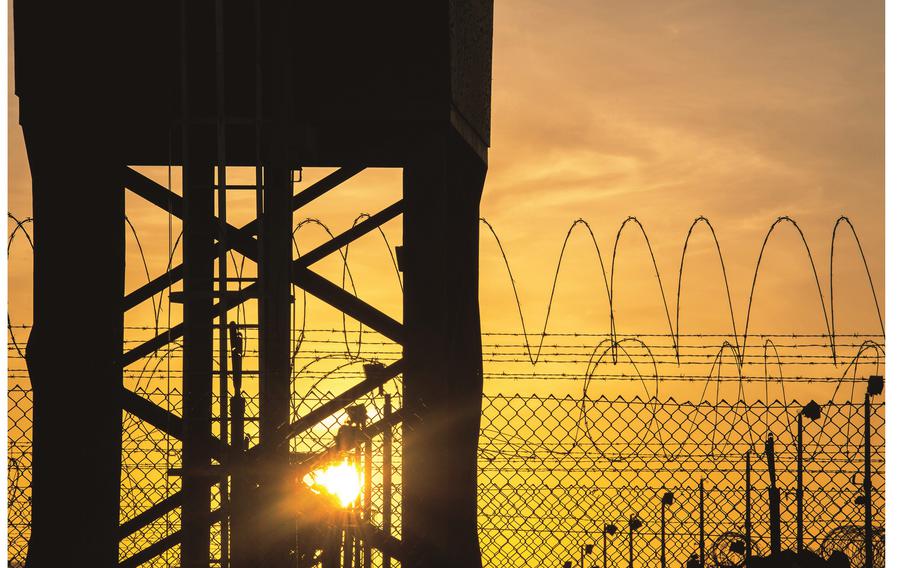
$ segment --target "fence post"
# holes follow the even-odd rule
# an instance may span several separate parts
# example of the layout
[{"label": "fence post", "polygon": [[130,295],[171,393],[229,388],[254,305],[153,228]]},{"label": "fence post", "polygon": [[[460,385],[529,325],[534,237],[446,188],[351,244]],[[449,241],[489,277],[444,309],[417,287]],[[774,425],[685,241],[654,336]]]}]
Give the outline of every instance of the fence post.
[{"label": "fence post", "polygon": [[871,402],[868,390],[865,395],[864,404],[864,494],[864,546],[865,568],[873,568],[872,525],[872,495],[871,472]]},{"label": "fence post", "polygon": [[703,568],[705,564],[705,540],[704,517],[704,479],[702,478],[699,482],[699,556],[700,564]]},{"label": "fence post", "polygon": [[797,476],[796,481],[797,485],[796,492],[796,516],[797,514],[796,534],[797,544],[796,542],[797,553],[802,552],[803,548],[803,412],[797,413]]},{"label": "fence post", "polygon": [[769,517],[771,548],[772,555],[778,555],[781,551],[781,541],[780,494],[776,484],[774,437],[769,432],[766,442],[765,448],[768,465],[769,481],[770,485],[768,490],[769,502]]},{"label": "fence post", "polygon": [[634,568],[634,562],[633,539],[633,524],[632,517],[630,517],[629,524],[629,542],[628,540],[629,548],[629,557],[628,568]]},{"label": "fence post", "polygon": [[[368,524],[372,523],[372,495],[373,453],[372,438],[366,438],[364,445],[364,492],[362,512],[363,521]],[[372,548],[369,541],[365,539],[363,541],[363,564],[364,568],[372,568]]]},{"label": "fence post", "polygon": [[[391,491],[392,475],[392,428],[389,424],[383,433],[382,444],[382,457],[383,461],[382,470],[383,477],[382,496],[382,527],[384,535],[388,537],[391,535],[391,499],[392,495]],[[391,405],[391,394],[384,394],[383,419],[388,420],[392,414]],[[391,568],[391,558],[387,552],[383,549],[382,556],[382,564],[383,568]]]},{"label": "fence post", "polygon": [[661,568],[666,568],[666,503],[662,500],[661,507]]}]

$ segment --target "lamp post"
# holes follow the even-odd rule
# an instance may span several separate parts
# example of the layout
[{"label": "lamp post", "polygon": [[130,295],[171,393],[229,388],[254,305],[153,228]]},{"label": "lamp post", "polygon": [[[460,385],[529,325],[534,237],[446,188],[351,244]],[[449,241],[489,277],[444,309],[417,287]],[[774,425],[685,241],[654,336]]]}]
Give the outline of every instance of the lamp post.
[{"label": "lamp post", "polygon": [[613,524],[608,524],[604,526],[603,533],[603,561],[602,568],[607,568],[608,552],[608,538],[607,540],[608,535],[612,536],[618,531],[617,527]]},{"label": "lamp post", "polygon": [[673,493],[668,491],[664,493],[661,502],[661,568],[666,568],[666,507],[671,506],[674,501]]},{"label": "lamp post", "polygon": [[642,526],[642,522],[637,515],[633,515],[629,520],[629,559],[628,568],[634,568],[634,558],[633,539],[633,535],[634,531],[638,529]]},{"label": "lamp post", "polygon": [[699,561],[702,568],[705,564],[705,538],[704,515],[704,479],[702,478],[699,482]]},{"label": "lamp post", "polygon": [[582,544],[580,548],[581,548],[580,555],[580,568],[584,568],[584,561],[585,557],[591,554],[593,550],[593,544]]},{"label": "lamp post", "polygon": [[864,550],[865,568],[873,568],[872,502],[871,459],[871,397],[882,393],[884,386],[884,377],[879,375],[869,376],[864,402],[864,478],[863,482],[864,498]]},{"label": "lamp post", "polygon": [[804,546],[803,507],[804,492],[803,485],[803,417],[813,421],[817,420],[821,415],[821,408],[813,399],[801,409],[797,416],[797,487],[796,491],[797,517],[797,553],[802,552]]}]

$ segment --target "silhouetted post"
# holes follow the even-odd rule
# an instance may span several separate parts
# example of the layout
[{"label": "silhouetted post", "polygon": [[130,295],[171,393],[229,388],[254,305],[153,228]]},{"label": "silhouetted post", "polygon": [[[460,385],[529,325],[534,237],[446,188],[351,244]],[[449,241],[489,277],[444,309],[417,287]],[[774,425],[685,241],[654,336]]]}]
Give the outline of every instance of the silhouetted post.
[{"label": "silhouetted post", "polygon": [[[373,466],[372,468],[373,453],[372,438],[367,438],[364,443],[364,490],[362,512],[362,521],[369,524],[372,520],[372,478]],[[363,564],[364,568],[372,568],[372,550],[368,542],[364,541],[363,546]]]},{"label": "silhouetted post", "polygon": [[586,556],[592,552],[593,545],[589,544],[582,544],[580,548],[581,548],[580,553],[580,568],[584,568],[584,560]]},{"label": "silhouetted post", "polygon": [[[363,447],[359,442],[354,446],[354,461],[358,475],[364,480],[364,491],[356,497],[353,507],[349,515],[350,521],[348,527],[351,537],[353,548],[353,568],[362,568],[361,560],[362,544],[363,539],[360,529],[360,524],[363,520],[364,505],[366,501],[366,471]],[[369,438],[364,439],[363,433],[367,417],[366,407],[362,405],[356,405],[347,409],[352,424],[357,430],[357,441],[363,440],[364,445],[368,442]]]},{"label": "silhouetted post", "polygon": [[797,478],[796,501],[797,509],[796,513],[797,517],[796,532],[797,544],[796,548],[798,553],[803,550],[803,413],[797,414]]},{"label": "silhouetted post", "polygon": [[701,567],[705,565],[705,539],[704,516],[704,479],[701,479],[699,483],[699,559]]},{"label": "silhouetted post", "polygon": [[864,400],[864,496],[864,550],[865,564],[866,568],[872,568],[873,564],[872,529],[872,498],[871,475],[871,427],[870,423],[871,417],[871,404],[870,395],[867,391]]},{"label": "silhouetted post", "polygon": [[867,384],[867,389],[864,400],[864,481],[863,485],[864,493],[864,555],[866,568],[873,568],[872,499],[871,444],[871,397],[882,393],[884,386],[884,376],[874,375],[869,377]]},{"label": "silhouetted post", "polygon": [[628,567],[633,568],[634,564],[633,534],[633,531],[631,519],[630,520],[628,542]]},{"label": "silhouetted post", "polygon": [[347,508],[344,512],[343,540],[342,557],[342,568],[352,568],[352,553],[353,545],[351,516],[352,512],[350,508]]},{"label": "silhouetted post", "polygon": [[745,556],[747,563],[751,556],[752,521],[751,520],[751,475],[752,471],[751,464],[751,449],[746,452],[745,491],[745,534],[746,538],[745,549]]},{"label": "silhouetted post", "polygon": [[642,526],[641,520],[636,515],[629,518],[629,536],[628,545],[629,547],[628,568],[634,568],[634,559],[633,532]]},{"label": "silhouetted post", "polygon": [[797,416],[797,488],[796,492],[797,508],[797,552],[803,551],[804,531],[803,518],[804,496],[803,473],[804,475],[803,456],[803,418],[805,417],[813,421],[819,418],[821,409],[813,399],[803,407]]},{"label": "silhouetted post", "polygon": [[673,496],[672,492],[666,492],[661,499],[661,567],[666,568],[666,507],[673,504]]},{"label": "silhouetted post", "polygon": [[607,536],[615,534],[617,531],[617,527],[612,524],[608,524],[604,526],[603,533],[603,563],[602,568],[607,568],[608,558],[608,541]]},{"label": "silhouetted post", "polygon": [[869,439],[872,433],[870,423],[872,405],[869,399],[869,394],[867,391],[865,400],[863,402],[863,414],[864,422],[863,426],[865,441],[864,439],[863,488],[863,493],[864,523],[863,540],[866,564],[866,568],[872,568],[872,445]]},{"label": "silhouetted post", "polygon": [[250,517],[249,502],[250,498],[249,473],[244,469],[243,460],[246,449],[245,426],[245,400],[242,393],[243,355],[243,338],[235,322],[229,322],[229,330],[232,372],[233,395],[230,400],[231,410],[231,443],[233,466],[231,479],[230,512],[230,568],[244,568],[250,565],[253,557],[251,549],[250,532]]},{"label": "silhouetted post", "polygon": [[[382,472],[383,476],[382,495],[382,529],[385,536],[387,537],[391,535],[391,495],[392,473],[392,425],[387,425],[383,431],[382,446]],[[392,414],[391,403],[391,395],[384,394],[383,419],[388,420]],[[391,558],[386,551],[382,551],[382,564],[383,568],[391,568]]]},{"label": "silhouetted post", "polygon": [[333,518],[327,534],[326,544],[324,546],[322,558],[322,566],[325,568],[339,568],[341,564],[342,533],[344,521],[344,510],[338,510],[333,513]]},{"label": "silhouetted post", "polygon": [[772,554],[779,554],[781,550],[780,500],[780,494],[776,484],[775,456],[774,439],[773,435],[769,434],[766,441],[765,447],[765,451],[767,459],[769,476],[769,487],[768,491],[769,501],[769,517],[771,548]]}]

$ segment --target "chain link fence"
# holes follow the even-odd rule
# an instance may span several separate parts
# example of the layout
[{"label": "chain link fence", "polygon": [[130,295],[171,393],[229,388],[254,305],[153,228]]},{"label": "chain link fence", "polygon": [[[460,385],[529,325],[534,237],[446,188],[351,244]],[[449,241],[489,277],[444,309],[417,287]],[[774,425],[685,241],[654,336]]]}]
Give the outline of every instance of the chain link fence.
[{"label": "chain link fence", "polygon": [[[698,553],[702,525],[707,566],[735,565],[742,557],[736,544],[745,541],[747,455],[751,463],[751,538],[753,554],[767,553],[770,547],[768,493],[770,481],[765,452],[766,435],[774,435],[777,481],[781,494],[782,546],[796,548],[796,419],[801,403],[698,404],[671,400],[497,395],[485,397],[479,453],[479,534],[485,566],[561,566],[568,561],[578,565],[586,544],[593,545],[585,565],[627,566],[660,566],[661,498],[667,490],[674,494],[673,504],[665,508],[667,566],[682,566],[691,553]],[[858,504],[864,463],[863,404],[831,403],[822,406],[822,417],[804,424],[804,541],[807,548],[827,554],[836,549],[849,554],[855,567],[862,566],[863,506]],[[121,485],[121,523],[180,490],[180,478],[167,472],[180,466],[180,443],[125,412]],[[10,566],[21,566],[26,555],[30,521],[31,391],[20,384],[8,390],[8,445],[9,449],[8,528]],[[372,444],[369,518],[375,525],[383,523],[383,480],[390,480],[391,533],[400,538],[400,430],[392,429],[391,473],[384,476],[381,442]],[[884,403],[876,401],[872,406],[873,521],[876,528],[876,565],[883,566],[884,518]],[[179,509],[175,509],[120,541],[122,561],[179,529]],[[313,452],[330,448],[345,414],[341,411],[292,441],[292,452]],[[180,390],[150,389],[138,393],[179,416]],[[295,415],[301,415],[331,399],[332,392],[295,399]],[[371,422],[383,417],[383,395],[363,398]],[[147,566],[176,566],[180,558],[178,546],[147,562]],[[219,522],[212,526],[212,563],[221,563],[222,529]],[[629,518],[640,518],[643,525],[629,536]],[[246,430],[255,444],[256,424],[250,420]],[[213,510],[220,505],[218,485],[213,487]],[[617,526],[616,534],[603,536],[608,524]],[[400,407],[399,395],[389,397],[394,410]],[[256,407],[251,403],[247,415],[256,416]],[[216,419],[212,431],[220,433]]]}]

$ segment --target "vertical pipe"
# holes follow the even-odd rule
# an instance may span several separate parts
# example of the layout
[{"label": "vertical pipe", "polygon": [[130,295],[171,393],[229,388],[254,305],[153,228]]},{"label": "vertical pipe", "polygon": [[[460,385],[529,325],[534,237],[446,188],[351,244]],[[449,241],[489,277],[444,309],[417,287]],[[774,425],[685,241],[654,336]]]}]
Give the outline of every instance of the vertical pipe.
[{"label": "vertical pipe", "polygon": [[778,555],[781,551],[781,529],[780,506],[780,494],[776,482],[775,458],[774,437],[770,433],[767,438],[765,448],[768,465],[769,479],[769,487],[768,491],[769,501],[769,527],[772,555]]},{"label": "vertical pipe", "polygon": [[603,559],[602,564],[602,568],[607,568],[607,538],[607,534],[606,523],[603,527],[603,544],[602,557]]},{"label": "vertical pipe", "polygon": [[327,532],[327,542],[323,550],[322,568],[337,568],[341,567],[342,529],[344,522],[344,510],[339,510],[334,513],[334,518]]},{"label": "vertical pipe", "polygon": [[342,557],[342,568],[353,568],[352,555],[352,551],[353,545],[351,520],[352,510],[349,508],[344,511],[344,515]]},{"label": "vertical pipe", "polygon": [[[391,535],[391,528],[392,464],[392,425],[387,425],[383,433],[382,444],[382,473],[383,477],[382,488],[382,527],[384,535],[387,537]],[[384,394],[383,419],[388,420],[392,414],[391,403],[391,395]],[[383,568],[391,568],[391,558],[386,551],[382,551],[382,560]]]},{"label": "vertical pipe", "polygon": [[873,568],[873,555],[872,514],[872,493],[871,470],[871,402],[869,393],[866,392],[864,402],[864,481],[863,485],[864,491],[864,548],[865,568]]},{"label": "vertical pipe", "polygon": [[803,533],[804,529],[803,524],[803,415],[801,411],[797,416],[797,467],[796,509],[797,554],[803,551]]},{"label": "vertical pipe", "polygon": [[705,538],[704,515],[704,479],[699,480],[699,560],[702,567],[705,565]]},{"label": "vertical pipe", "polygon": [[[246,564],[248,558],[245,524],[248,514],[246,510],[247,500],[246,473],[238,470],[236,465],[231,477],[230,539],[230,559],[232,568],[243,568]],[[245,403],[243,396],[238,393],[231,398],[231,446],[235,463],[239,464],[245,448],[244,427]]]},{"label": "vertical pipe", "polygon": [[[364,449],[364,491],[362,513],[363,514],[362,521],[366,524],[372,523],[372,464],[373,452],[372,439],[368,438],[365,442]],[[372,568],[372,550],[370,544],[364,539],[363,550],[363,568]]]},{"label": "vertical pipe", "polygon": [[745,556],[747,565],[751,557],[752,547],[752,532],[751,509],[751,487],[752,489],[751,476],[752,471],[751,464],[751,449],[746,452],[745,495],[745,535],[746,539],[745,546]]},{"label": "vertical pipe", "polygon": [[[351,520],[348,530],[352,533],[353,547],[353,564],[354,568],[362,568],[361,555],[362,535],[359,529],[365,502],[365,480],[364,482],[364,492],[356,498],[354,507],[349,516]],[[355,447],[355,452],[354,461],[358,475],[365,479],[365,470],[363,458],[363,451],[359,442]],[[358,430],[358,440],[362,439],[364,424],[359,422],[356,426]]]},{"label": "vertical pipe", "polygon": [[634,559],[633,538],[632,517],[630,517],[629,522],[628,550],[628,568],[634,568]]},{"label": "vertical pipe", "polygon": [[230,528],[229,539],[230,552],[229,557],[231,568],[249,568],[252,556],[250,549],[250,496],[249,473],[242,469],[242,458],[246,449],[245,430],[245,400],[242,393],[242,382],[243,338],[238,329],[236,323],[231,322],[229,326],[230,333],[233,394],[231,398],[231,445],[234,467],[231,471]]},{"label": "vertical pipe", "polygon": [[584,543],[583,542],[580,546],[580,568],[584,568],[585,547]]},{"label": "vertical pipe", "polygon": [[[217,116],[216,127],[218,226],[218,288],[219,298],[224,299],[227,288],[227,250],[226,245],[227,235],[226,182],[225,80],[224,41],[224,0],[215,0],[215,51],[216,73],[216,108]],[[228,398],[227,394],[228,376],[228,339],[227,312],[222,312],[218,319],[219,361],[219,437],[224,442],[228,442]],[[220,522],[221,544],[219,558],[221,568],[228,568],[229,531],[227,522]],[[228,487],[226,474],[219,482],[219,496],[222,504],[227,503]]]}]

